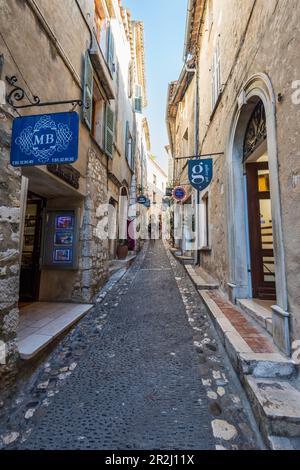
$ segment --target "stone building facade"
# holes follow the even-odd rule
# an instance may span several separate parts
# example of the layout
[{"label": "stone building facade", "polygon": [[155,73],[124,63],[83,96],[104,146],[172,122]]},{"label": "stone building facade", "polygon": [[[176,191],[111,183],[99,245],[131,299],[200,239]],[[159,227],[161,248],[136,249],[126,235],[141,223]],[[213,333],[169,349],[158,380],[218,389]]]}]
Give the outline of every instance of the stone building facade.
[{"label": "stone building facade", "polygon": [[[117,241],[102,238],[100,230],[108,213],[107,204],[116,206],[116,239],[118,235],[120,212],[127,221],[129,200],[132,183],[139,184],[140,174],[134,175],[141,153],[137,148],[137,123],[146,104],[146,88],[143,49],[143,28],[141,23],[133,23],[130,13],[118,0],[53,0],[8,1],[0,0],[0,236],[0,340],[5,353],[0,361],[0,376],[15,370],[18,354],[17,335],[20,306],[37,301],[90,303],[107,277],[109,259],[114,258]],[[83,100],[82,108],[74,108],[80,117],[78,161],[71,165],[34,166],[15,169],[10,165],[11,130],[13,119],[19,115],[42,114],[71,111],[73,104],[15,109],[16,105],[28,104],[34,101],[34,96],[38,96],[41,102]],[[73,266],[49,266],[48,242],[53,223],[60,216],[74,225]],[[14,92],[16,85],[26,92],[20,102]],[[135,24],[139,24],[139,33],[134,43]],[[7,81],[6,77],[16,77],[16,84]],[[19,31],[23,31],[22,42]],[[8,95],[13,99],[9,104]]]},{"label": "stone building facade", "polygon": [[214,177],[206,195],[207,211],[201,215],[200,225],[208,226],[208,248],[200,253],[200,264],[219,281],[221,288],[233,302],[246,298],[268,303],[272,309],[273,321],[272,332],[274,341],[285,353],[290,354],[292,343],[300,338],[299,262],[299,218],[297,214],[300,199],[299,172],[299,134],[297,126],[300,111],[299,104],[299,62],[297,55],[299,9],[297,0],[246,0],[242,1],[190,0],[185,43],[185,53],[186,61],[194,60],[198,71],[199,105],[198,133],[199,154],[221,154],[214,156]]},{"label": "stone building facade", "polygon": [[[184,188],[186,192],[186,199],[182,202],[174,202],[178,210],[183,214],[186,207],[194,207],[197,201],[195,192],[189,183],[188,176],[187,158],[197,154],[196,98],[196,69],[192,60],[189,64],[185,64],[177,81],[170,83],[168,90],[166,117],[167,127],[170,145],[169,154],[172,158],[172,163],[169,161],[169,183],[171,188],[179,186]],[[194,251],[192,244],[196,243],[195,236],[192,232],[192,225],[181,223],[177,233],[180,238],[175,237],[175,244],[184,252],[189,252]]]}]

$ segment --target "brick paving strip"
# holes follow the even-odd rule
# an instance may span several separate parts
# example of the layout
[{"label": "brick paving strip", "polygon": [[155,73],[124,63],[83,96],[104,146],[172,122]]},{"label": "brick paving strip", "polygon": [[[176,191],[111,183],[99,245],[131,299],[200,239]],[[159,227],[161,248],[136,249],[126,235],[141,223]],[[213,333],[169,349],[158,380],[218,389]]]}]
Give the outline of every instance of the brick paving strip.
[{"label": "brick paving strip", "polygon": [[247,319],[240,313],[238,309],[234,307],[228,302],[222,299],[221,295],[215,292],[208,293],[208,294],[221,310],[225,316],[231,323],[246,342],[253,352],[258,353],[275,353],[277,352],[271,341],[265,335],[261,334],[259,330]]},{"label": "brick paving strip", "polygon": [[194,287],[183,267],[165,249],[161,242],[150,242],[118,284],[114,285],[101,302],[60,342],[13,399],[1,409],[0,431],[3,448],[32,449],[221,449],[257,449],[263,446],[248,404],[240,385]]}]

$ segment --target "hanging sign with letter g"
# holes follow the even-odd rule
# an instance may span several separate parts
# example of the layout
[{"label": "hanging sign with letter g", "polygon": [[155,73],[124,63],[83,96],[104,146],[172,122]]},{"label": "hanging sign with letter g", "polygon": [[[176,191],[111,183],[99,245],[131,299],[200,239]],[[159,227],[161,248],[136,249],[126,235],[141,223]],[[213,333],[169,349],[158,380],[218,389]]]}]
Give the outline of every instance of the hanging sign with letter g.
[{"label": "hanging sign with letter g", "polygon": [[208,187],[212,180],[213,176],[213,159],[198,159],[196,160],[190,160],[188,168],[189,180],[192,186],[199,191],[202,191]]}]

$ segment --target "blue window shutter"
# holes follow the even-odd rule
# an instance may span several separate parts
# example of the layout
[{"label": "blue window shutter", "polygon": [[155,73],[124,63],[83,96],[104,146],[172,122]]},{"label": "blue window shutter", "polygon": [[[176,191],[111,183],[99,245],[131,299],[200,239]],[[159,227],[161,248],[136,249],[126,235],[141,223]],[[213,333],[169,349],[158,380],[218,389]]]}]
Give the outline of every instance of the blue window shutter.
[{"label": "blue window shutter", "polygon": [[110,70],[112,74],[115,72],[115,44],[114,37],[113,35],[111,26],[110,25],[108,32],[108,41],[107,58],[107,62]]},{"label": "blue window shutter", "polygon": [[93,104],[93,69],[89,55],[88,51],[86,52],[85,61],[84,83],[83,102],[83,117],[84,121],[89,129],[90,131],[92,128]]},{"label": "blue window shutter", "polygon": [[105,120],[105,150],[106,154],[110,156],[112,159],[113,155],[114,133],[114,113],[110,107],[106,105]]},{"label": "blue window shutter", "polygon": [[135,161],[135,157],[136,143],[134,139],[132,139],[131,152],[131,165],[130,165],[132,170],[134,170]]},{"label": "blue window shutter", "polygon": [[134,105],[135,112],[140,113],[142,113],[142,86],[140,85],[135,85],[135,107]]}]

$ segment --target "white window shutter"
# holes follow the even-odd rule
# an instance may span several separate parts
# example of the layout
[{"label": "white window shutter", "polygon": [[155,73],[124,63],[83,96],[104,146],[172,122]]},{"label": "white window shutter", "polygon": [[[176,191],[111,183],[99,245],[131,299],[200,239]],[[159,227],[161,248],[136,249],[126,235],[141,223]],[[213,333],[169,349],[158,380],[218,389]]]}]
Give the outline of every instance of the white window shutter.
[{"label": "white window shutter", "polygon": [[110,107],[106,105],[105,122],[105,150],[106,154],[112,158],[113,156],[114,133],[114,113]]},{"label": "white window shutter", "polygon": [[84,121],[89,129],[90,131],[92,128],[93,104],[93,69],[89,55],[88,51],[86,52],[85,61],[84,86],[83,99],[83,117]]}]

